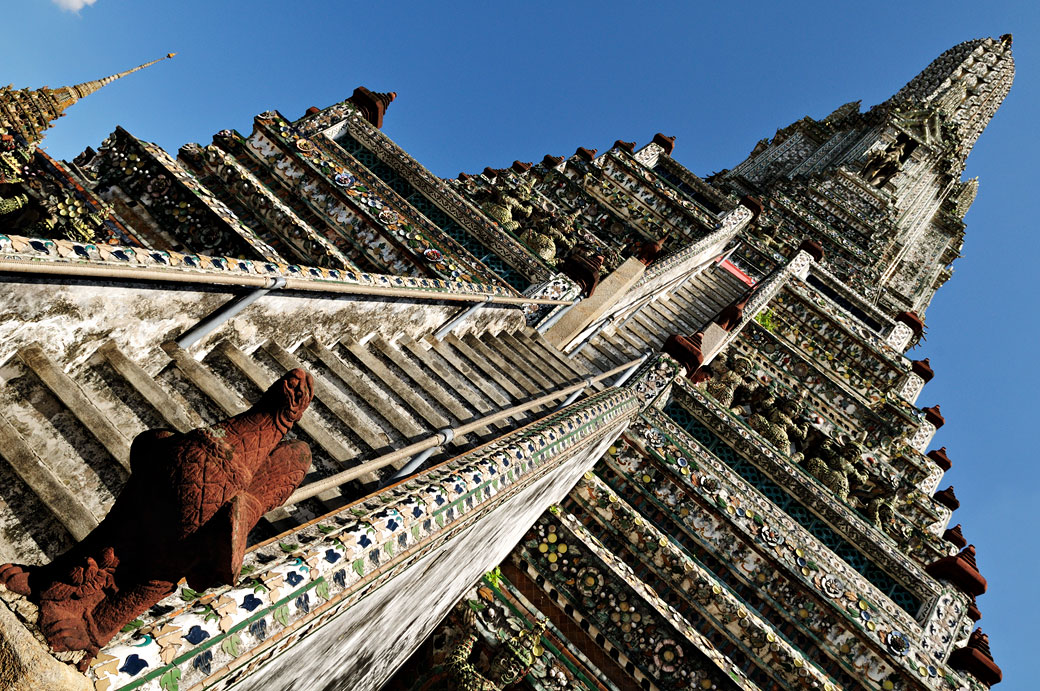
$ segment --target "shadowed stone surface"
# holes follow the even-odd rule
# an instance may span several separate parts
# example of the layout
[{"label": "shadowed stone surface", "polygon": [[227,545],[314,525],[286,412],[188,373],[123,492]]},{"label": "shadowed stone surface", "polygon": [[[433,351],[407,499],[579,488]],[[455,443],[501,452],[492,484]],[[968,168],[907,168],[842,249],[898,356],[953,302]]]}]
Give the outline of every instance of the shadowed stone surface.
[{"label": "shadowed stone surface", "polygon": [[293,369],[272,385],[252,408],[220,423],[181,434],[166,430],[149,430],[135,438],[130,456],[131,476],[106,518],[81,542],[47,566],[31,567],[9,564],[0,567],[0,584],[40,605],[38,627],[55,652],[86,650],[78,665],[83,670],[96,653],[127,623],[174,590],[182,576],[196,590],[234,581],[239,574],[249,531],[266,512],[281,505],[302,480],[312,460],[306,443],[282,440],[313,398],[313,380],[304,370]]}]

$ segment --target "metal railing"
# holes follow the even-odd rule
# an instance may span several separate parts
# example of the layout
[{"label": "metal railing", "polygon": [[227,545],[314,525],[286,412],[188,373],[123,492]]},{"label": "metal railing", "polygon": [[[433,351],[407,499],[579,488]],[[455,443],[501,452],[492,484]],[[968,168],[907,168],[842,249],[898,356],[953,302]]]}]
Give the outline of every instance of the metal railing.
[{"label": "metal railing", "polygon": [[384,468],[404,459],[416,457],[391,478],[391,482],[402,479],[416,470],[430,457],[435,449],[449,443],[455,438],[576,393],[580,393],[594,384],[618,374],[622,375],[617,382],[624,383],[631,375],[649,356],[643,356],[596,376],[525,402],[455,427],[441,430],[425,439],[300,488],[285,501],[284,505],[291,505],[339,487],[364,475]]}]

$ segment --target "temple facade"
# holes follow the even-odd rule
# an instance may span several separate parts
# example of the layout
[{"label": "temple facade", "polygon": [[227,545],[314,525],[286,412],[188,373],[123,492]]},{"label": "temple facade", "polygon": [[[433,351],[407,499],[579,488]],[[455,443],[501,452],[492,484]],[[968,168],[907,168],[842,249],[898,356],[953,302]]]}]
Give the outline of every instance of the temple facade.
[{"label": "temple facade", "polygon": [[[672,157],[675,139],[659,133],[642,146],[629,142],[443,179],[429,172],[381,131],[395,95],[360,87],[344,102],[295,117],[268,110],[247,131],[225,130],[171,154],[121,128],[71,161],[56,161],[36,147],[48,126],[72,104],[137,69],[70,88],[0,91],[0,289],[2,293],[0,415],[0,685],[14,689],[175,690],[186,689],[846,689],[978,691],[1000,681],[975,600],[987,590],[972,546],[950,518],[959,505],[952,487],[939,489],[951,457],[930,442],[944,420],[938,405],[917,405],[932,368],[907,354],[923,335],[928,304],[959,252],[978,181],[961,179],[968,153],[1012,86],[1011,36],[964,42],[947,51],[888,100],[863,112],[858,101],[779,130],[732,168],[702,179]],[[307,390],[287,435],[310,448],[307,471],[236,533],[230,555],[218,529],[166,530],[190,490],[171,490],[153,469],[163,439],[226,438],[229,457],[207,445],[191,462],[211,470],[255,453],[235,420],[254,420],[286,376]],[[220,485],[234,511],[261,490],[230,475]]]}]

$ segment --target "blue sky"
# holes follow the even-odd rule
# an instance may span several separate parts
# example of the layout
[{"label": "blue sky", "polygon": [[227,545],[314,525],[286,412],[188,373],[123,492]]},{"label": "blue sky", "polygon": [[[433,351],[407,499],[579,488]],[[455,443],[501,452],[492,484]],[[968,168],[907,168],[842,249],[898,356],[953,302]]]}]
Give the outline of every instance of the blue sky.
[{"label": "blue sky", "polygon": [[928,315],[928,340],[910,355],[930,358],[938,376],[923,390],[921,405],[940,403],[948,422],[933,444],[946,446],[955,464],[942,486],[953,482],[963,506],[953,516],[979,551],[978,561],[991,589],[979,602],[996,659],[1005,672],[1004,691],[1035,688],[1038,544],[1032,516],[1040,494],[1040,476],[1031,438],[1037,382],[1038,291],[1028,272],[1040,249],[1032,205],[1037,198],[1031,168],[1040,157],[1036,128],[1040,66],[1040,4],[1030,2],[802,2],[657,3],[563,2],[490,3],[221,2],[217,0],[5,0],[0,80],[22,87],[57,86],[98,78],[174,51],[178,57],[122,81],[76,105],[44,141],[51,155],[65,159],[102,140],[118,124],[172,152],[188,141],[206,142],[223,127],[249,132],[253,115],[271,108],[295,118],[311,105],[325,106],[343,99],[358,85],[400,94],[385,119],[384,131],[436,174],[447,176],[573,152],[578,145],[603,149],[619,138],[645,144],[658,130],[678,137],[674,157],[701,175],[738,164],[759,139],[806,115],[821,117],[843,103],[862,98],[865,108],[887,98],[942,51],[968,38],[1013,32],[1017,77],[1010,95],[969,158],[967,176],[980,176],[980,195],[967,217],[968,236],[953,279],[939,292]]}]

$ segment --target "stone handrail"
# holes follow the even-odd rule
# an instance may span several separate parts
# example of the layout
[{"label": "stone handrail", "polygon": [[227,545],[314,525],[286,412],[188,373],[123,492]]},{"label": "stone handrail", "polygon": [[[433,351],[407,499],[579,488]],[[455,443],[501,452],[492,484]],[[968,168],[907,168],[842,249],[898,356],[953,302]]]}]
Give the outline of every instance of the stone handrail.
[{"label": "stone handrail", "polygon": [[735,339],[739,336],[744,327],[766,308],[770,301],[795,277],[803,277],[814,262],[809,252],[799,251],[791,261],[776,271],[756,288],[744,309],[740,322],[727,331],[720,328],[715,324],[709,324],[705,334],[705,341],[703,347],[703,365],[707,365]]},{"label": "stone handrail", "polygon": [[577,324],[573,324],[554,342],[564,350],[571,351],[601,332],[605,327],[633,309],[639,309],[649,296],[672,290],[703,269],[746,225],[751,219],[752,213],[741,205],[727,214],[714,232],[643,270],[641,275],[632,274],[632,280],[618,282],[616,293],[608,294],[604,291],[610,286],[609,280],[634,264],[640,271],[643,267],[631,258],[617,271],[606,279],[588,302],[597,301],[596,309],[588,309],[589,314],[585,320]]},{"label": "stone handrail", "polygon": [[322,293],[344,293],[465,302],[480,302],[490,299],[490,303],[508,305],[566,305],[573,301],[519,296],[508,287],[422,277],[393,276],[338,269],[190,254],[135,247],[115,246],[59,240],[0,235],[0,272],[55,275],[197,284],[271,288],[276,279],[284,279],[286,290]]},{"label": "stone handrail", "polygon": [[716,230],[703,238],[652,263],[636,285],[637,288],[651,281],[655,278],[669,272],[677,266],[686,264],[690,258],[700,257],[706,249],[716,246],[722,247],[735,237],[747,224],[751,220],[752,214],[750,210],[743,206],[739,206],[723,216]]},{"label": "stone handrail", "polygon": [[509,407],[492,414],[437,433],[425,439],[307,485],[297,490],[285,501],[284,505],[292,505],[307,499],[403,460],[448,443],[453,439],[547,404],[583,390],[594,384],[638,366],[646,358],[638,358],[582,382],[555,390],[521,404]]}]

